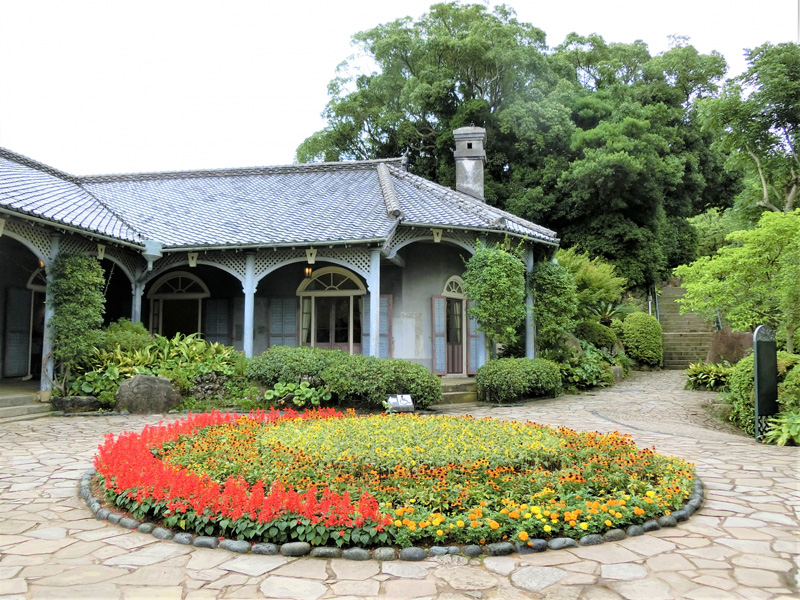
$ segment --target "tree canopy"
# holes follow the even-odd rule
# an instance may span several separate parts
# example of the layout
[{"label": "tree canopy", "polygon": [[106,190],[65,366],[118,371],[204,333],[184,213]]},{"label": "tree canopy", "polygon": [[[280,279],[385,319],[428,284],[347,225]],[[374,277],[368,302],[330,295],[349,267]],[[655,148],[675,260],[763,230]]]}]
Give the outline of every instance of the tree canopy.
[{"label": "tree canopy", "polygon": [[385,158],[407,154],[410,171],[449,187],[455,184],[453,129],[471,124],[487,129],[486,201],[556,230],[565,244],[611,261],[631,286],[651,286],[671,268],[695,258],[693,230],[685,218],[711,206],[727,207],[738,190],[735,176],[724,169],[724,155],[711,145],[712,132],[701,129],[693,104],[715,92],[727,66],[719,54],[704,55],[681,39],[666,53],[652,57],[644,43],[612,44],[597,36],[570,35],[558,48],[546,48],[544,31],[518,20],[511,8],[438,3],[417,20],[405,17],[352,36],[356,51],[373,62],[372,71],[359,70],[357,59],[344,62],[330,86],[325,128],[306,139],[297,150],[297,161]]}]

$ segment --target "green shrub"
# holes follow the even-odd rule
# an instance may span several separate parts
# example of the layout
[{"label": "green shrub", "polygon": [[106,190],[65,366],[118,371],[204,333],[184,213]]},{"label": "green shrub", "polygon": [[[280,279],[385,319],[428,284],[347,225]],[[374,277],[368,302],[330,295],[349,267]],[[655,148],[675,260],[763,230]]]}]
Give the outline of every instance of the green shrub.
[{"label": "green shrub", "polygon": [[618,341],[624,345],[624,327],[622,319],[613,318],[609,326],[612,330],[616,336]]},{"label": "green shrub", "polygon": [[656,318],[643,312],[629,314],[623,323],[624,343],[627,353],[633,360],[648,365],[657,366],[661,364],[663,357],[662,334],[662,327]]},{"label": "green shrub", "polygon": [[434,374],[422,365],[405,360],[397,359],[389,359],[384,361],[388,363],[392,371],[392,381],[389,393],[394,394],[410,394],[416,407],[423,408],[442,401],[442,389],[441,380]]},{"label": "green shrub", "polygon": [[340,403],[344,403],[367,407],[381,407],[390,393],[393,376],[391,369],[383,360],[376,357],[357,355],[345,355],[345,359],[337,362],[324,370],[321,375],[321,379]]},{"label": "green shrub", "polygon": [[580,340],[582,353],[573,355],[568,361],[559,364],[564,388],[568,390],[581,390],[596,387],[608,387],[614,385],[614,377],[610,367],[620,361],[615,356],[596,347],[591,343]]},{"label": "green shrub", "polygon": [[599,348],[604,348],[611,349],[617,343],[617,336],[611,328],[602,324],[594,320],[588,319],[579,323],[576,327],[574,333],[579,339],[590,343]]},{"label": "green shrub", "polygon": [[534,316],[537,335],[537,343],[540,350],[558,347],[564,334],[570,332],[574,325],[573,317],[576,313],[578,306],[575,281],[568,270],[552,262],[537,262],[530,276],[530,283],[533,289],[535,306]]},{"label": "green shrub", "polygon": [[617,276],[616,267],[602,258],[598,257],[590,259],[588,253],[580,252],[575,247],[568,249],[560,249],[554,254],[558,264],[569,271],[575,281],[579,315],[586,316],[594,313],[597,307],[614,306],[621,297],[627,282],[624,277]]},{"label": "green shrub", "polygon": [[[754,424],[755,416],[754,405],[755,401],[754,390],[754,357],[752,353],[740,360],[732,369],[728,378],[729,391],[727,398],[731,406],[731,411],[728,418],[732,423],[750,435],[754,435]],[[800,355],[788,353],[784,351],[778,351],[777,355],[778,371],[778,403],[782,412],[796,406],[794,391],[798,375],[787,376],[797,370],[796,365],[800,364]],[[784,383],[789,378],[789,391],[787,395]]]},{"label": "green shrub", "polygon": [[296,347],[280,346],[274,346],[249,362],[246,371],[246,376],[255,381],[267,387],[272,387],[278,383],[299,383],[306,381],[313,387],[324,387],[322,372],[333,362],[341,361],[345,355],[341,352],[303,346]]},{"label": "green shrub", "polygon": [[490,361],[478,369],[476,376],[476,380],[479,398],[486,401],[499,403],[516,401],[526,397],[555,396],[561,388],[562,383],[560,370],[558,364],[552,361],[544,359],[507,358]]},{"label": "green shrub", "polygon": [[332,394],[327,388],[315,388],[310,386],[307,381],[300,383],[276,383],[273,389],[265,391],[264,398],[271,406],[286,407],[290,401],[295,407],[302,408],[308,405],[318,406],[323,402],[327,402],[331,400]]},{"label": "green shrub", "polygon": [[152,344],[156,338],[145,327],[141,322],[134,323],[127,319],[123,318],[109,325],[103,332],[97,344],[98,349],[109,351],[113,351],[118,348],[123,351],[127,351],[140,350]]},{"label": "green shrub", "polygon": [[792,366],[791,370],[788,370],[782,384],[779,385],[779,401],[782,412],[795,413],[800,413],[800,366]]},{"label": "green shrub", "polygon": [[697,390],[720,391],[727,387],[728,379],[732,370],[732,366],[728,362],[718,363],[707,363],[700,361],[701,362],[691,364],[685,372],[687,376],[687,388]]}]

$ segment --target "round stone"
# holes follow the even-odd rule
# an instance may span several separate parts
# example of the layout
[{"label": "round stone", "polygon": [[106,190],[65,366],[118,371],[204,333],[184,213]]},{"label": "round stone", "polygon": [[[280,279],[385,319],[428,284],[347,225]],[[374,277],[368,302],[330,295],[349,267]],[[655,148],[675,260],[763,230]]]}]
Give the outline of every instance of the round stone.
[{"label": "round stone", "polygon": [[192,545],[194,539],[194,535],[190,533],[186,532],[179,532],[173,536],[173,541],[179,544],[186,545]]},{"label": "round stone", "polygon": [[310,556],[317,558],[340,558],[342,555],[342,550],[337,547],[316,547],[311,550]]},{"label": "round stone", "polygon": [[141,533],[148,534],[152,533],[155,528],[155,524],[151,523],[143,523],[137,527],[137,531]]},{"label": "round stone", "polygon": [[152,532],[152,535],[158,539],[165,540],[171,540],[174,534],[168,529],[160,527],[156,527]]},{"label": "round stone", "polygon": [[570,547],[578,547],[577,543],[574,539],[570,538],[562,537],[552,539],[548,543],[548,547],[553,550],[557,550]]},{"label": "round stone", "polygon": [[376,548],[373,552],[373,559],[380,561],[391,561],[396,559],[397,553],[395,549],[390,547],[382,547]]},{"label": "round stone", "polygon": [[450,554],[460,554],[462,549],[458,546],[452,545],[447,547],[449,555]]},{"label": "round stone", "polygon": [[525,543],[517,543],[516,546],[517,553],[522,554],[526,554],[537,553],[545,551],[548,549],[547,541],[542,539],[530,539]]},{"label": "round stone", "polygon": [[626,534],[623,530],[619,529],[611,529],[603,534],[603,539],[607,542],[620,541],[626,538]]},{"label": "round stone", "polygon": [[88,506],[89,509],[95,516],[101,507],[99,503],[99,502],[94,501],[96,502],[91,502]]},{"label": "round stone", "polygon": [[296,557],[308,555],[311,550],[310,544],[306,542],[289,542],[281,546],[280,551],[281,555],[289,557]]},{"label": "round stone", "polygon": [[201,548],[208,548],[212,549],[217,547],[219,544],[219,539],[215,537],[209,536],[196,536],[192,542],[193,546]]},{"label": "round stone", "polygon": [[461,550],[463,554],[469,557],[474,558],[479,556],[482,554],[482,550],[480,546],[476,545],[466,545]]},{"label": "round stone", "polygon": [[671,515],[665,515],[658,518],[657,523],[662,527],[677,527],[677,521],[675,517]]},{"label": "round stone", "polygon": [[632,525],[627,528],[626,532],[627,536],[631,537],[640,536],[644,534],[645,532],[644,528],[640,525]]},{"label": "round stone", "polygon": [[643,531],[648,532],[657,531],[662,528],[656,520],[649,520],[642,524]]},{"label": "round stone", "polygon": [[110,511],[108,509],[102,508],[100,509],[99,509],[95,515],[96,520],[107,520],[109,515],[110,515]]},{"label": "round stone", "polygon": [[109,513],[107,518],[108,522],[114,524],[118,524],[120,520],[122,517],[122,515],[117,513]]},{"label": "round stone", "polygon": [[692,497],[687,503],[687,506],[691,507],[696,510],[700,508],[702,504],[702,500],[697,498]]},{"label": "round stone", "polygon": [[343,550],[342,557],[349,560],[362,561],[369,560],[371,556],[369,551],[363,548],[356,547],[354,548],[350,548]]},{"label": "round stone", "polygon": [[491,543],[486,545],[485,549],[488,556],[505,556],[511,554],[515,551],[514,545],[509,542],[500,542],[496,543]]},{"label": "round stone", "polygon": [[680,509],[672,512],[671,515],[675,520],[677,524],[677,522],[683,522],[688,520],[689,515],[685,509]]},{"label": "round stone", "polygon": [[582,537],[579,541],[579,545],[584,546],[592,546],[601,544],[605,541],[603,536],[598,534],[589,534]]},{"label": "round stone", "polygon": [[686,513],[687,517],[691,517],[696,511],[696,509],[692,506],[688,504],[687,504],[681,509],[680,510]]},{"label": "round stone", "polygon": [[425,549],[417,547],[409,547],[401,549],[399,556],[400,560],[409,561],[419,561],[424,560],[429,556]]},{"label": "round stone", "polygon": [[252,546],[251,551],[252,553],[262,555],[275,555],[279,554],[280,549],[278,545],[271,543],[257,543]]},{"label": "round stone", "polygon": [[119,525],[124,528],[134,530],[138,528],[141,522],[132,518],[124,517],[119,520]]},{"label": "round stone", "polygon": [[218,547],[232,552],[241,553],[247,553],[250,549],[251,545],[249,541],[225,539],[220,541]]},{"label": "round stone", "polygon": [[448,554],[449,552],[447,547],[439,546],[431,546],[429,549],[430,556],[442,556]]}]

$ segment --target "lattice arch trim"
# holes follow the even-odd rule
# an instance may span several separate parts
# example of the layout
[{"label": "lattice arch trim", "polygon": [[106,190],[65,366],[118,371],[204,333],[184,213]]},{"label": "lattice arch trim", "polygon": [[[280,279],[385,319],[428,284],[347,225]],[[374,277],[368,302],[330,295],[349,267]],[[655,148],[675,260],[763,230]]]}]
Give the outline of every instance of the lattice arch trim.
[{"label": "lattice arch trim", "polygon": [[[406,246],[416,242],[434,242],[432,229],[417,227],[415,228],[406,228],[400,229],[392,239],[387,249],[387,258],[394,258],[399,250]],[[468,251],[470,254],[474,254],[477,240],[475,233],[461,230],[444,230],[440,243],[450,243]]]},{"label": "lattice arch trim", "polygon": [[[343,267],[352,271],[365,279],[369,279],[370,265],[370,259],[369,250],[364,247],[336,247],[332,248],[317,248],[315,262],[329,262]],[[256,256],[255,280],[257,284],[271,273],[287,265],[303,262],[307,262],[305,248],[267,250],[259,252]]]},{"label": "lattice arch trim", "polygon": [[4,226],[3,235],[8,237],[22,244],[36,256],[45,265],[49,264],[50,244],[50,234],[47,230],[25,222],[7,219]]}]

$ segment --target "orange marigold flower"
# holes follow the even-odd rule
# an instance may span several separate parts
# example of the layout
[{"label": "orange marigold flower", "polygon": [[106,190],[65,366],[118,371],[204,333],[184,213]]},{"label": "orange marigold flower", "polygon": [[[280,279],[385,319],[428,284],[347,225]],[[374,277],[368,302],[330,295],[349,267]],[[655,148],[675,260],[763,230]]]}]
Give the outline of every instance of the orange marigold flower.
[{"label": "orange marigold flower", "polygon": [[528,540],[529,539],[529,535],[525,530],[518,532],[518,536],[520,540],[524,542]]}]

